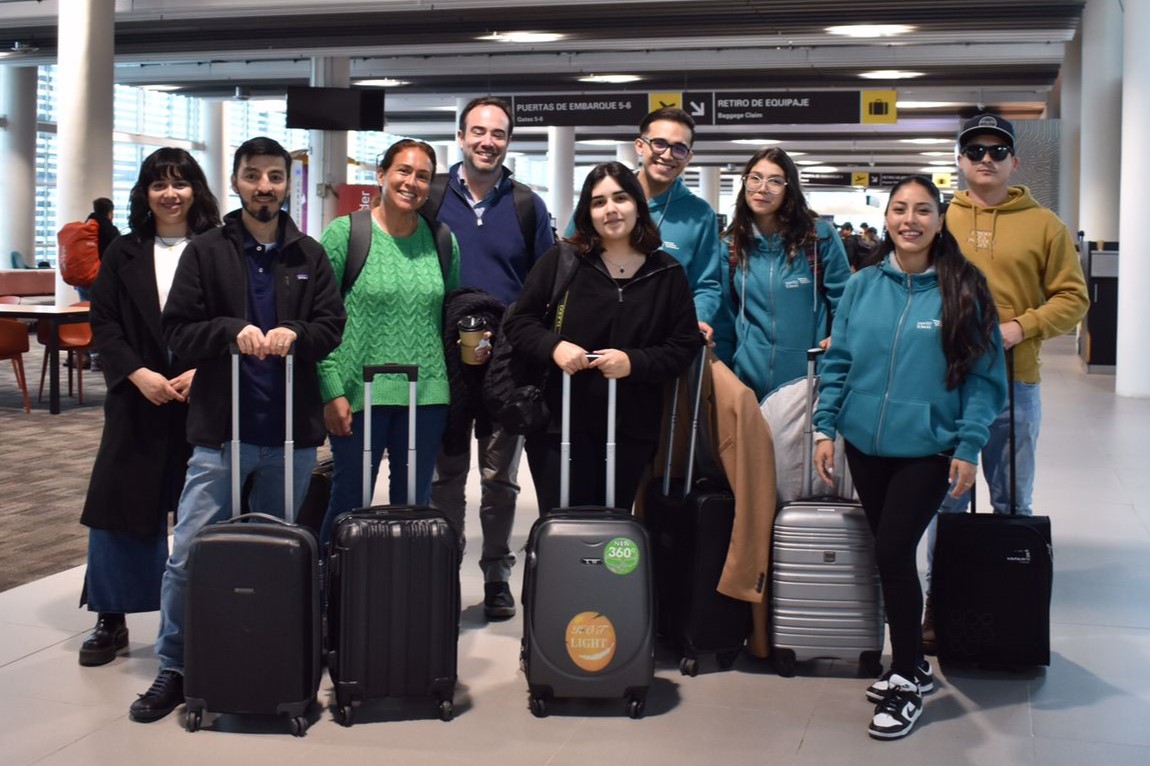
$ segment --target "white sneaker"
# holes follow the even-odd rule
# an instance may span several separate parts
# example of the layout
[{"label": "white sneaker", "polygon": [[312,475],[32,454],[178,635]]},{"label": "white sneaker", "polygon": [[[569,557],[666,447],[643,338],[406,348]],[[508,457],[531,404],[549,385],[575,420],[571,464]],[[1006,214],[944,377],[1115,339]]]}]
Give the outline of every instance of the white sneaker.
[{"label": "white sneaker", "polygon": [[[924,660],[915,670],[914,679],[920,695],[926,695],[935,690],[932,667]],[[890,681],[893,671],[888,671],[868,687],[866,691],[866,699],[873,703],[880,703],[890,689]]]},{"label": "white sneaker", "polygon": [[900,738],[908,734],[922,712],[922,697],[918,690],[917,685],[897,674],[892,674],[888,681],[890,687],[885,697],[875,708],[874,716],[868,728],[869,735],[873,738],[886,740]]}]

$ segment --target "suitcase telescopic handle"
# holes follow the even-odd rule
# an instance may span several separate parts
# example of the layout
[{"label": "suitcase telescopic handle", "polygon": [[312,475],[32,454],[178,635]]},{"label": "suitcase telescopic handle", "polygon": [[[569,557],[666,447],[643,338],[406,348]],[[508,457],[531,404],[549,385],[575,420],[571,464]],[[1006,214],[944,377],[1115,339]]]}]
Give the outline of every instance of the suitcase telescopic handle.
[{"label": "suitcase telescopic handle", "polygon": [[[570,419],[571,387],[571,375],[564,372],[562,388],[560,460],[560,508],[569,508],[570,490],[570,470],[571,442]],[[608,378],[608,396],[605,506],[613,509],[615,501],[615,486],[617,395],[617,379]]]},{"label": "suitcase telescopic handle", "polygon": [[[284,519],[286,523],[294,523],[294,355],[294,342],[289,348],[285,357],[285,429],[284,452]],[[241,508],[240,461],[241,442],[240,437],[240,411],[239,413],[241,356],[237,343],[232,342],[229,348],[232,357],[231,376],[231,475],[232,479],[231,496],[233,517],[238,516]]]},{"label": "suitcase telescopic handle", "polygon": [[408,428],[408,468],[407,473],[408,495],[408,505],[414,505],[416,501],[416,412],[418,392],[418,365],[382,364],[378,365],[364,365],[363,370],[364,394],[364,432],[362,495],[362,503],[365,508],[371,505],[372,416],[371,418],[373,378],[378,375],[403,375],[407,377],[409,385]]},{"label": "suitcase telescopic handle", "polygon": [[807,349],[807,357],[806,394],[804,408],[804,423],[802,453],[803,474],[801,492],[803,497],[811,497],[813,492],[813,448],[814,437],[813,414],[816,395],[817,371],[817,360],[824,353],[824,349],[817,346]]},{"label": "suitcase telescopic handle", "polygon": [[[689,493],[693,478],[698,438],[699,420],[708,348],[704,342],[697,360],[698,369],[695,380],[690,437],[688,450],[686,471],[681,494],[685,498]],[[678,418],[677,414],[680,383],[691,371],[690,367],[686,373],[675,380],[672,395],[670,420],[662,487],[664,498],[670,494],[671,471],[674,441]],[[689,395],[692,389],[688,388]]]},{"label": "suitcase telescopic handle", "polygon": [[[1006,351],[1009,426],[1008,430],[1009,474],[1010,486],[1009,484],[1010,515],[1017,515],[1016,441],[1015,424],[1014,362],[1014,347]],[[969,491],[970,496],[969,513],[977,513],[976,500],[977,469],[976,467],[975,479]]]}]

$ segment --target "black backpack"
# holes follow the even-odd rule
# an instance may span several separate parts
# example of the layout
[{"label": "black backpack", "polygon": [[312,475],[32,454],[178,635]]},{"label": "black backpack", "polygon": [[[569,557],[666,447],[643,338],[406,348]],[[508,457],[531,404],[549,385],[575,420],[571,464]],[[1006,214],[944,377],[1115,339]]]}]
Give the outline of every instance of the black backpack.
[{"label": "black backpack", "polygon": [[[540,254],[534,252],[536,223],[534,192],[526,185],[512,179],[512,198],[523,239],[531,262]],[[420,211],[429,221],[436,220],[445,198],[450,173],[444,173],[434,177],[430,185],[427,199]]]}]

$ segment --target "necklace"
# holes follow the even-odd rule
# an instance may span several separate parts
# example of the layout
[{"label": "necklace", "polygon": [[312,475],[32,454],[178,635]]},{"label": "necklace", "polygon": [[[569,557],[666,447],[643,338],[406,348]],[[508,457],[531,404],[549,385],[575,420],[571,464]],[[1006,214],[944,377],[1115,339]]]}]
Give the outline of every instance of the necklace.
[{"label": "necklace", "polygon": [[155,238],[158,243],[166,247],[169,252],[177,246],[190,240],[187,236],[179,237],[169,241],[168,238],[157,235]]},{"label": "necklace", "polygon": [[623,274],[627,271],[628,266],[624,264],[620,264],[607,257],[602,251],[600,254],[601,259],[606,263],[618,269],[619,274]]}]

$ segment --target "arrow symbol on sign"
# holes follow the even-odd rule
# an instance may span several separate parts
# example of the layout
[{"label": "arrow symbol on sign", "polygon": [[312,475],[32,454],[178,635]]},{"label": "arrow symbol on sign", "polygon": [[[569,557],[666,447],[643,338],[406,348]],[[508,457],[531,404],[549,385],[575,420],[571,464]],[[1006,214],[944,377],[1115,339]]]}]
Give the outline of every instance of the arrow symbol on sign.
[{"label": "arrow symbol on sign", "polygon": [[706,110],[705,103],[692,101],[690,104],[690,112],[692,117],[704,117],[706,114]]},{"label": "arrow symbol on sign", "polygon": [[677,103],[673,102],[668,102],[660,100],[659,103],[659,108],[663,109],[668,108],[672,108],[677,106]]}]

